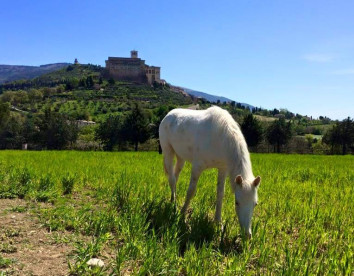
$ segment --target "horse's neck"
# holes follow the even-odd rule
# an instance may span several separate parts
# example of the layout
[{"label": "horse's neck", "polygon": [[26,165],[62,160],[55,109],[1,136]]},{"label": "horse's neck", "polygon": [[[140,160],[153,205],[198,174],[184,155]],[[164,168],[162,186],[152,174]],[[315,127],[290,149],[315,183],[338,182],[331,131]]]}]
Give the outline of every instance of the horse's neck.
[{"label": "horse's neck", "polygon": [[231,169],[230,176],[234,179],[239,175],[241,175],[244,180],[248,180],[246,179],[252,180],[254,179],[254,175],[253,175],[250,157],[248,150],[246,150],[240,154],[235,158]]}]

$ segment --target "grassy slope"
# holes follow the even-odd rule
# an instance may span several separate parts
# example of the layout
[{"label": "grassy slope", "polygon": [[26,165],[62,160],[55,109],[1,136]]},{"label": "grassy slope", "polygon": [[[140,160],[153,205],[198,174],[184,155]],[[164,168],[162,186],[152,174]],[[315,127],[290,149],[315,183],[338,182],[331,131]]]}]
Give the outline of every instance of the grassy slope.
[{"label": "grassy slope", "polygon": [[[166,178],[163,173],[161,156],[155,153],[49,152],[34,152],[4,151],[0,154],[0,197],[24,194],[27,199],[50,200],[54,205],[39,208],[40,217],[45,227],[59,233],[65,229],[88,236],[86,240],[76,245],[77,249],[71,259],[72,271],[82,275],[90,269],[84,263],[94,255],[104,259],[107,271],[137,274],[197,275],[274,274],[286,274],[290,275],[309,274],[329,275],[340,274],[350,275],[353,270],[353,239],[354,221],[352,216],[354,191],[354,156],[269,155],[253,154],[252,158],[255,175],[261,175],[263,179],[259,191],[259,204],[256,208],[253,220],[253,238],[249,243],[239,239],[239,228],[234,211],[234,199],[227,184],[223,210],[224,232],[215,227],[212,222],[215,201],[216,171],[212,170],[203,173],[198,186],[197,194],[191,204],[191,212],[186,221],[179,219],[178,213],[168,201],[170,193]],[[178,186],[178,209],[182,205],[191,169],[188,164],[182,172]],[[73,196],[61,196],[63,183],[74,183]]]},{"label": "grassy slope", "polygon": [[[192,99],[181,94],[173,91],[168,87],[160,87],[154,88],[147,85],[141,85],[124,82],[117,82],[113,85],[109,85],[107,79],[103,78],[103,83],[97,87],[100,76],[103,76],[104,68],[98,66],[87,64],[88,65],[73,65],[41,76],[30,81],[21,81],[17,82],[17,88],[9,86],[4,88],[4,93],[7,89],[22,89],[29,90],[32,88],[43,90],[50,89],[46,93],[51,95],[41,99],[31,100],[24,103],[12,103],[18,108],[22,110],[35,113],[41,112],[49,106],[62,113],[70,115],[74,118],[81,119],[84,117],[96,121],[100,121],[110,114],[118,114],[130,110],[133,102],[140,102],[143,108],[152,109],[164,105],[183,106],[193,104]],[[71,90],[65,91],[65,82],[75,79],[77,85],[80,80],[85,80],[88,76],[92,76],[96,85],[96,88],[77,87]],[[324,134],[333,124],[321,125],[320,121],[308,121],[303,123],[304,127],[314,127],[320,129]],[[266,123],[270,123],[277,119],[274,117],[269,117],[258,115],[254,115],[260,120]],[[61,87],[60,92],[53,87]],[[244,114],[244,110],[239,109],[240,114]],[[304,133],[312,133],[309,129]]]},{"label": "grassy slope", "polygon": [[44,82],[48,81],[52,81],[63,80],[73,78],[79,78],[77,79],[85,78],[90,75],[94,77],[99,77],[101,72],[103,72],[103,68],[93,65],[71,65],[72,70],[68,70],[67,67],[61,69],[47,74],[42,75],[35,79]]},{"label": "grassy slope", "polygon": [[169,87],[160,87],[154,88],[147,85],[134,84],[125,82],[117,82],[113,85],[109,85],[107,81],[103,79],[103,84],[101,84],[99,89],[78,87],[72,90],[57,92],[55,88],[51,87],[54,82],[54,86],[60,86],[64,89],[63,83],[68,80],[76,79],[76,81],[92,76],[96,84],[97,84],[103,70],[103,68],[91,65],[78,65],[69,67],[73,70],[63,69],[43,75],[28,82],[26,89],[43,89],[47,87],[51,89],[50,96],[23,103],[17,103],[16,107],[22,110],[35,113],[39,112],[43,112],[45,108],[49,106],[58,111],[70,115],[74,117],[78,114],[88,114],[91,120],[99,121],[110,114],[118,114],[130,110],[133,102],[140,102],[143,108],[152,109],[164,105],[169,105],[180,106],[192,104],[191,98],[172,91]]}]

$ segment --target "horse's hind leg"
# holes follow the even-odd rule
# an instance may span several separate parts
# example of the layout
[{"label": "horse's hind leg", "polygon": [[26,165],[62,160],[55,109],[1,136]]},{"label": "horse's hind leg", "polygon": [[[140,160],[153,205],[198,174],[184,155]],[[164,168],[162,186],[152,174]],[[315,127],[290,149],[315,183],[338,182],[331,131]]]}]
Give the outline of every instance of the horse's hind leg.
[{"label": "horse's hind leg", "polygon": [[174,172],[176,183],[177,184],[180,173],[184,166],[185,162],[185,160],[184,160],[177,155],[176,154],[177,159],[174,170]]},{"label": "horse's hind leg", "polygon": [[186,213],[187,210],[190,203],[190,200],[195,196],[196,192],[196,188],[198,180],[202,171],[199,166],[192,165],[192,170],[191,177],[189,187],[187,191],[186,199],[181,211],[183,214]]},{"label": "horse's hind leg", "polygon": [[168,176],[168,179],[171,191],[171,202],[175,201],[176,195],[176,178],[174,172],[173,165],[173,161],[175,153],[174,152],[171,146],[168,147],[164,149],[163,148],[164,158],[164,166],[165,172]]}]

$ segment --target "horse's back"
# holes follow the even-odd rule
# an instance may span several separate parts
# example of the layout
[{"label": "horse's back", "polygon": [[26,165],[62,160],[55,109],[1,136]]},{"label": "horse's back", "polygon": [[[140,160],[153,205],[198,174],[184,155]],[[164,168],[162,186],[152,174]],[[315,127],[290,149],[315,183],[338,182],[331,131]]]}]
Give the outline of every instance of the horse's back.
[{"label": "horse's back", "polygon": [[174,147],[178,144],[186,144],[187,140],[191,142],[194,137],[195,139],[196,131],[199,127],[201,123],[204,111],[199,111],[184,109],[175,109],[170,111],[162,121],[159,128],[159,135],[162,148],[166,143]]},{"label": "horse's back", "polygon": [[[213,108],[200,111],[196,110],[180,109],[175,109],[168,113],[161,123],[160,126],[159,131],[161,147],[166,153],[171,147],[176,154],[183,159],[192,162],[196,161],[209,163],[204,166],[214,167],[225,159],[225,149],[223,145],[223,139],[225,134],[218,124],[216,117],[220,115],[215,113],[222,112],[226,112],[218,108]],[[221,113],[221,117],[226,114]]]}]

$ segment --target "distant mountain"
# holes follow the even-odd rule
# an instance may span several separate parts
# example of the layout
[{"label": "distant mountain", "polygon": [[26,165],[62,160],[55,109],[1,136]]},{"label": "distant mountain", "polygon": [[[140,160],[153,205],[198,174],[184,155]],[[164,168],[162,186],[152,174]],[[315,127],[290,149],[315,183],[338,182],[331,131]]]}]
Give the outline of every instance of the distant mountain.
[{"label": "distant mountain", "polygon": [[38,66],[34,66],[12,65],[0,65],[0,85],[1,83],[10,82],[16,80],[27,79],[31,79],[42,75],[48,73],[59,70],[60,69],[69,65],[71,64],[69,63],[55,63],[53,64],[49,64]]},{"label": "distant mountain", "polygon": [[[213,95],[198,91],[186,88],[180,87],[188,94],[196,97],[200,97],[205,99],[208,101],[213,102],[217,102],[219,99],[221,103],[226,102],[230,102],[235,101],[228,98],[220,96]],[[254,106],[244,103],[239,103],[242,105],[251,109],[255,108],[254,107]],[[237,101],[234,102],[238,103]]]}]

